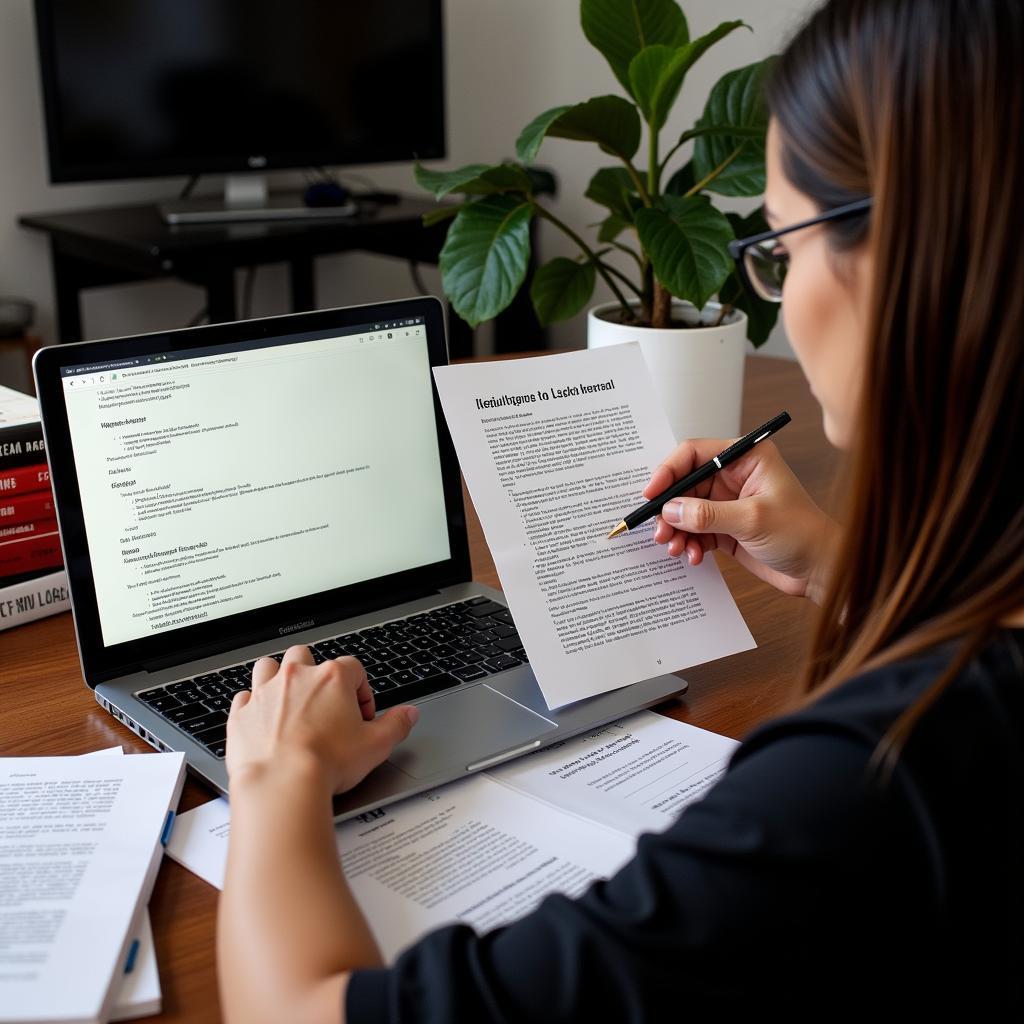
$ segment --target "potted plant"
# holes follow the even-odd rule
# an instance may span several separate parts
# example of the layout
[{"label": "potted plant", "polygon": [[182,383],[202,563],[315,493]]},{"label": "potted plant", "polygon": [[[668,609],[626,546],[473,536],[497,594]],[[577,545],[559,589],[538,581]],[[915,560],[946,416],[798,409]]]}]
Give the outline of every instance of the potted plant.
[{"label": "potted plant", "polygon": [[[526,126],[516,142],[517,161],[470,165],[448,173],[416,166],[417,182],[439,199],[461,193],[463,202],[441,206],[423,219],[429,224],[453,217],[440,258],[443,287],[455,311],[473,327],[507,308],[525,280],[530,256],[530,223],[536,216],[552,224],[579,248],[578,258],[556,257],[535,270],[529,293],[540,321],[545,324],[575,316],[588,305],[599,276],[615,299],[588,312],[588,345],[593,346],[639,339],[677,436],[734,436],[738,431],[746,338],[756,347],[768,338],[778,307],[746,294],[726,249],[729,240],[765,229],[761,209],[746,217],[717,210],[709,196],[759,196],[764,190],[764,143],[767,120],[760,84],[772,58],[729,72],[712,88],[698,123],[664,146],[661,134],[689,70],[710,47],[746,24],[727,20],[705,35],[691,40],[684,12],[674,0],[581,0],[583,34],[606,58],[625,95],[610,94],[546,111]],[[596,170],[584,195],[605,210],[593,242],[589,242],[537,199],[530,165],[549,136],[592,143],[617,163]],[[608,257],[623,253],[630,270],[624,271]],[[637,160],[646,124],[646,151]]]}]

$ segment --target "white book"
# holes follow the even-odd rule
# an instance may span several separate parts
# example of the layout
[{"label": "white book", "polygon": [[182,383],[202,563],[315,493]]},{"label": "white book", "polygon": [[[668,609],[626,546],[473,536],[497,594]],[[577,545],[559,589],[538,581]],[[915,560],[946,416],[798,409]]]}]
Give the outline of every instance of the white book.
[{"label": "white book", "polygon": [[104,757],[0,758],[0,1022],[105,1022],[111,1018],[130,948],[140,930],[184,780],[184,755],[176,753]]}]

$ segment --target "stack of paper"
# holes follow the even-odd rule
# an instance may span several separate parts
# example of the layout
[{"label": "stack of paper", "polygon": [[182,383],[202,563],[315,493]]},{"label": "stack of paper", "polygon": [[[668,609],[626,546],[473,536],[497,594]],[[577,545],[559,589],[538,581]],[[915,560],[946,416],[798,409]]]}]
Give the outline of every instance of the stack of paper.
[{"label": "stack of paper", "polygon": [[125,757],[0,758],[0,1021],[103,1021],[136,1016],[159,1008],[159,989],[146,908],[184,780],[183,754],[150,754]]}]

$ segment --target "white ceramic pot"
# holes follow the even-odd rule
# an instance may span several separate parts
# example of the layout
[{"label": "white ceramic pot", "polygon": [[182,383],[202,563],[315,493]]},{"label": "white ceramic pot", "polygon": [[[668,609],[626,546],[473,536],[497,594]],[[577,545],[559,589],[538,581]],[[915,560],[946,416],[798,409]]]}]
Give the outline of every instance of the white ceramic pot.
[{"label": "white ceramic pot", "polygon": [[673,318],[694,325],[683,328],[658,329],[621,324],[602,319],[600,314],[619,309],[618,303],[612,302],[592,308],[588,314],[588,347],[593,348],[638,340],[677,441],[695,437],[733,438],[739,435],[745,357],[747,346],[747,315],[735,309],[723,324],[712,326],[720,315],[720,304],[711,302],[699,313],[691,303],[673,300]]}]

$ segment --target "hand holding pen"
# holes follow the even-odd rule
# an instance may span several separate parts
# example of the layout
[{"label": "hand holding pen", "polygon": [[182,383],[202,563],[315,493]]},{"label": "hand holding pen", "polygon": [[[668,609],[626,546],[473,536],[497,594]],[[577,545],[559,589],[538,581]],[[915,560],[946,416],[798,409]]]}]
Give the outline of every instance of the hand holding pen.
[{"label": "hand holding pen", "polygon": [[[685,554],[690,564],[700,564],[706,551],[724,550],[759,578],[788,594],[805,595],[819,601],[827,577],[829,564],[838,533],[837,525],[814,503],[772,442],[767,439],[705,480],[685,496],[668,499],[656,521],[654,541],[665,545],[673,558]],[[654,472],[643,496],[652,500],[730,446],[730,440],[702,439],[682,442]]]}]

